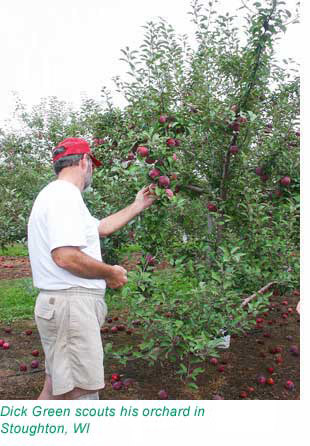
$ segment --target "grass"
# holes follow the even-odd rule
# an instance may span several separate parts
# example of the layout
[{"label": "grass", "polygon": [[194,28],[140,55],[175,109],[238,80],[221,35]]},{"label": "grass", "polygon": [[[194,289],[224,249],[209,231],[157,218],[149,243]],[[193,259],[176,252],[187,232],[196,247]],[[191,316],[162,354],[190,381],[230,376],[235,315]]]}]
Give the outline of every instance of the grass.
[{"label": "grass", "polygon": [[33,287],[31,278],[22,278],[24,279],[6,280],[0,280],[0,322],[10,322],[19,319],[31,319],[33,318],[35,299],[38,293],[37,289]]},{"label": "grass", "polygon": [[17,243],[15,244],[9,245],[5,247],[0,248],[0,256],[28,256],[28,250],[26,245],[25,244]]}]

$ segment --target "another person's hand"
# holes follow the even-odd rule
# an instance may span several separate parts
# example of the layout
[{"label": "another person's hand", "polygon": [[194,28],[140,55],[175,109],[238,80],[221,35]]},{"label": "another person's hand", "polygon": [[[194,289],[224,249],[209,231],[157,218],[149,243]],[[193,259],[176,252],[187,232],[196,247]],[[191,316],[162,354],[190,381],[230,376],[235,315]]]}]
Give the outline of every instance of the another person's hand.
[{"label": "another person's hand", "polygon": [[108,287],[114,289],[120,288],[125,285],[128,281],[127,276],[127,270],[124,268],[118,265],[113,265],[109,274],[105,279]]},{"label": "another person's hand", "polygon": [[156,197],[152,191],[150,190],[150,186],[146,186],[141,189],[137,194],[135,200],[135,204],[137,204],[141,211],[151,206],[157,198]]},{"label": "another person's hand", "polygon": [[296,308],[297,313],[300,314],[300,301],[299,301]]}]

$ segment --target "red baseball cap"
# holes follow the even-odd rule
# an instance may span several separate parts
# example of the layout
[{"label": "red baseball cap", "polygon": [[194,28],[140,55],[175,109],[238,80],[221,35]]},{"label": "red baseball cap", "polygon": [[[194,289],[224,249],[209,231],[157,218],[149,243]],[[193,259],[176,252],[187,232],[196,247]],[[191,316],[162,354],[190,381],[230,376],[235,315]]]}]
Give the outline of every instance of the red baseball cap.
[{"label": "red baseball cap", "polygon": [[[53,150],[53,162],[55,162],[59,159],[65,156],[71,155],[84,154],[89,154],[94,166],[98,167],[102,165],[102,163],[94,157],[92,153],[89,145],[87,141],[81,138],[67,138],[58,144]],[[61,151],[61,149],[65,149]]]}]

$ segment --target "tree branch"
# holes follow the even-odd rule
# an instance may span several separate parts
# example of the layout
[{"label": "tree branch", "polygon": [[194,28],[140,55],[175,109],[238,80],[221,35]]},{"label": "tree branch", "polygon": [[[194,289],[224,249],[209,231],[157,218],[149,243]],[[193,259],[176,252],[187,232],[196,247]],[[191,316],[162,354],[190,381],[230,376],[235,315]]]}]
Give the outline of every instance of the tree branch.
[{"label": "tree branch", "polygon": [[258,294],[263,294],[267,291],[274,285],[278,283],[276,282],[270,282],[258,291],[250,296],[244,299],[241,305],[241,307],[243,307],[249,303],[252,300],[257,297]]}]

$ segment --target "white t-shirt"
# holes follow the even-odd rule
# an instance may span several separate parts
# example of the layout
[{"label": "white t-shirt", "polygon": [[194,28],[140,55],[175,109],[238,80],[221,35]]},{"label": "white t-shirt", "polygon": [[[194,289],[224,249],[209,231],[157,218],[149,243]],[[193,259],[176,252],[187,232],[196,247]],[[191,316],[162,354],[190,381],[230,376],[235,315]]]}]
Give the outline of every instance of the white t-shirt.
[{"label": "white t-shirt", "polygon": [[51,251],[57,247],[68,246],[80,247],[81,251],[98,260],[102,261],[98,228],[99,220],[91,216],[83,200],[79,188],[66,180],[55,180],[46,186],[38,195],[34,203],[28,223],[28,248],[32,271],[34,286],[40,289],[52,290],[65,289],[77,286],[94,289],[106,289],[106,284],[104,280],[81,278],[58,266],[52,259]]}]

